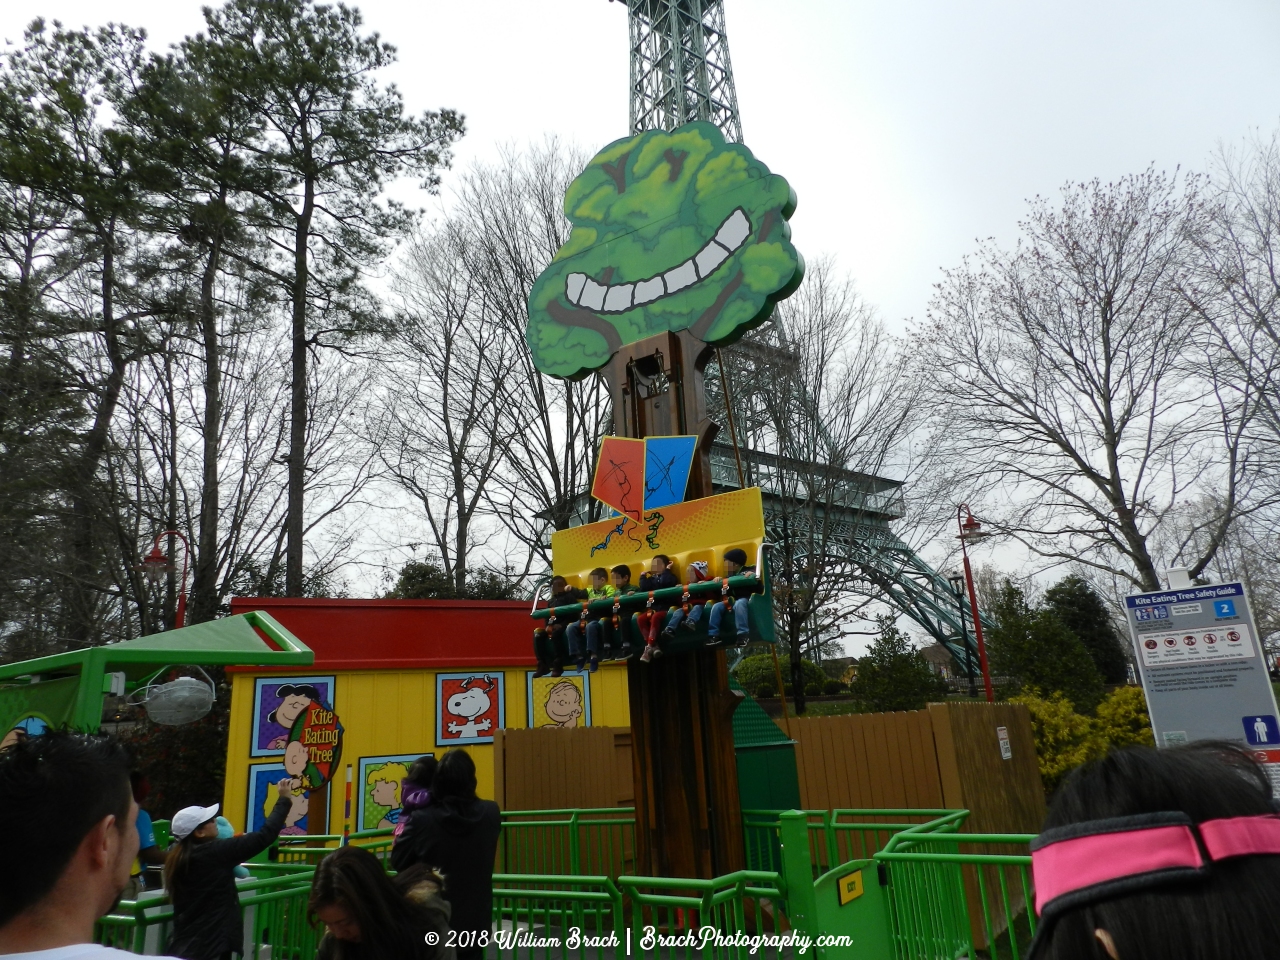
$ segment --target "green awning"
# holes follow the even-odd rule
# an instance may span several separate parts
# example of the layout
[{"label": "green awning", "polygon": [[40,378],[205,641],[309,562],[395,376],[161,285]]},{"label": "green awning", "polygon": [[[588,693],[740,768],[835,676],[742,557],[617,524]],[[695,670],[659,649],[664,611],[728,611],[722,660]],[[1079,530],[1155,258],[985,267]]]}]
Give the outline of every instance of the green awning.
[{"label": "green awning", "polygon": [[[65,720],[78,729],[97,729],[100,718],[105,674],[123,673],[130,688],[168,666],[311,666],[314,661],[314,652],[265,612],[255,611],[130,640],[0,666],[0,736],[28,711],[42,715],[52,726]],[[59,702],[59,709],[32,710],[36,701],[53,698]],[[65,688],[74,683],[73,706],[61,705],[71,692]]]}]

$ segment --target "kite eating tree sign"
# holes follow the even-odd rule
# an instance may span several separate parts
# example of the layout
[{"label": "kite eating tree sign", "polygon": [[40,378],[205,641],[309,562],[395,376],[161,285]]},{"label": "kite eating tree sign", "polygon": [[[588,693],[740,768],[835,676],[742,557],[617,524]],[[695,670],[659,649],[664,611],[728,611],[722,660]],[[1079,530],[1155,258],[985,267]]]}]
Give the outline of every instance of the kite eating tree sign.
[{"label": "kite eating tree sign", "polygon": [[324,703],[312,700],[294,720],[285,749],[284,762],[286,772],[298,780],[298,789],[314,790],[331,780],[341,756],[343,728],[332,708]]},{"label": "kite eating tree sign", "polygon": [[1127,596],[1126,613],[1157,745],[1169,746],[1201,739],[1233,740],[1251,747],[1276,786],[1280,790],[1280,726],[1264,650],[1257,634],[1243,584],[1226,583]]}]

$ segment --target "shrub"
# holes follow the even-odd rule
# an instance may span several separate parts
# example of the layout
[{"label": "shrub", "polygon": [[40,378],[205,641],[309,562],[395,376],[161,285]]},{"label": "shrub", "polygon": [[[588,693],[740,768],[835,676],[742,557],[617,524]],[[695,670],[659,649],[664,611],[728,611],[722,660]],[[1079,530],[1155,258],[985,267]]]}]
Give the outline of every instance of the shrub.
[{"label": "shrub", "polygon": [[878,621],[881,633],[870,645],[867,655],[859,660],[857,676],[850,687],[852,693],[868,710],[872,712],[921,709],[931,700],[942,700],[946,694],[946,682],[935,675],[920,651],[914,648],[908,636],[897,629],[891,617],[880,617]]},{"label": "shrub", "polygon": [[844,691],[845,687],[839,680],[829,679],[824,682],[822,690],[825,695],[832,696],[837,695]]},{"label": "shrub", "polygon": [[822,695],[822,686],[815,682],[806,683],[805,692],[806,696],[813,697]]},{"label": "shrub", "polygon": [[760,698],[768,698],[776,696],[776,691],[774,683],[770,681],[762,681],[756,686],[753,696]]},{"label": "shrub", "polygon": [[1006,578],[991,610],[997,622],[987,640],[992,673],[1010,678],[1022,690],[1050,695],[1059,694],[1074,705],[1091,712],[1099,702],[1103,694],[1102,679],[1089,652],[1078,636],[1066,627],[1051,608],[1035,609],[1028,604],[1022,591]]},{"label": "shrub", "polygon": [[1154,741],[1142,689],[1138,687],[1123,687],[1112,692],[1098,705],[1095,717],[1077,713],[1072,703],[1062,693],[1055,693],[1046,698],[1032,690],[1011,698],[1012,702],[1026,704],[1031,715],[1039,769],[1046,791],[1052,793],[1071,770],[1084,763],[1105,755],[1109,749],[1135,745],[1153,745]]}]

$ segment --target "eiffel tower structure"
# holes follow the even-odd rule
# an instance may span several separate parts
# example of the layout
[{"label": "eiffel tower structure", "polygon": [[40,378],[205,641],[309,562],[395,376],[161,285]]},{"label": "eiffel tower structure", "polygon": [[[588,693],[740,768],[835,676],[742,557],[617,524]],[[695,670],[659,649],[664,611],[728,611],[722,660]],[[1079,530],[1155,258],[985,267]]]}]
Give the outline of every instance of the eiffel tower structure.
[{"label": "eiffel tower structure", "polygon": [[[795,543],[814,543],[813,531],[794,529],[802,517],[821,517],[824,560],[848,584],[849,592],[886,601],[950,650],[961,672],[976,674],[978,654],[962,623],[957,600],[949,580],[931,567],[893,530],[892,523],[904,517],[902,481],[826,465],[823,502],[801,512],[786,508],[800,486],[795,476],[812,471],[814,465],[729,443],[723,432],[711,455],[713,486],[718,493],[744,486],[761,486],[771,537]],[[742,127],[729,52],[723,0],[624,0],[629,12],[630,50],[630,133],[673,128],[696,119],[715,123],[730,141],[742,142]],[[736,374],[749,371],[762,384],[797,362],[797,353],[787,345],[776,323],[771,322],[722,352],[721,361]],[[727,412],[714,364],[707,377],[709,412]],[[733,387],[734,416],[749,420],[749,404],[743,404],[744,390]]]}]

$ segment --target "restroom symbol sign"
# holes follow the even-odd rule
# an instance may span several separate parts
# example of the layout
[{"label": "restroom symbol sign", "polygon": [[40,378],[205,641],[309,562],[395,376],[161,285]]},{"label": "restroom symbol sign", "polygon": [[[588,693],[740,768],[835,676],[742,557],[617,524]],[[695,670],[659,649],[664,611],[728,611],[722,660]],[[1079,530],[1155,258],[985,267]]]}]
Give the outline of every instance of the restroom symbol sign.
[{"label": "restroom symbol sign", "polygon": [[1280,747],[1280,727],[1275,716],[1263,714],[1255,714],[1241,718],[1247,742],[1251,745],[1257,746]]}]

